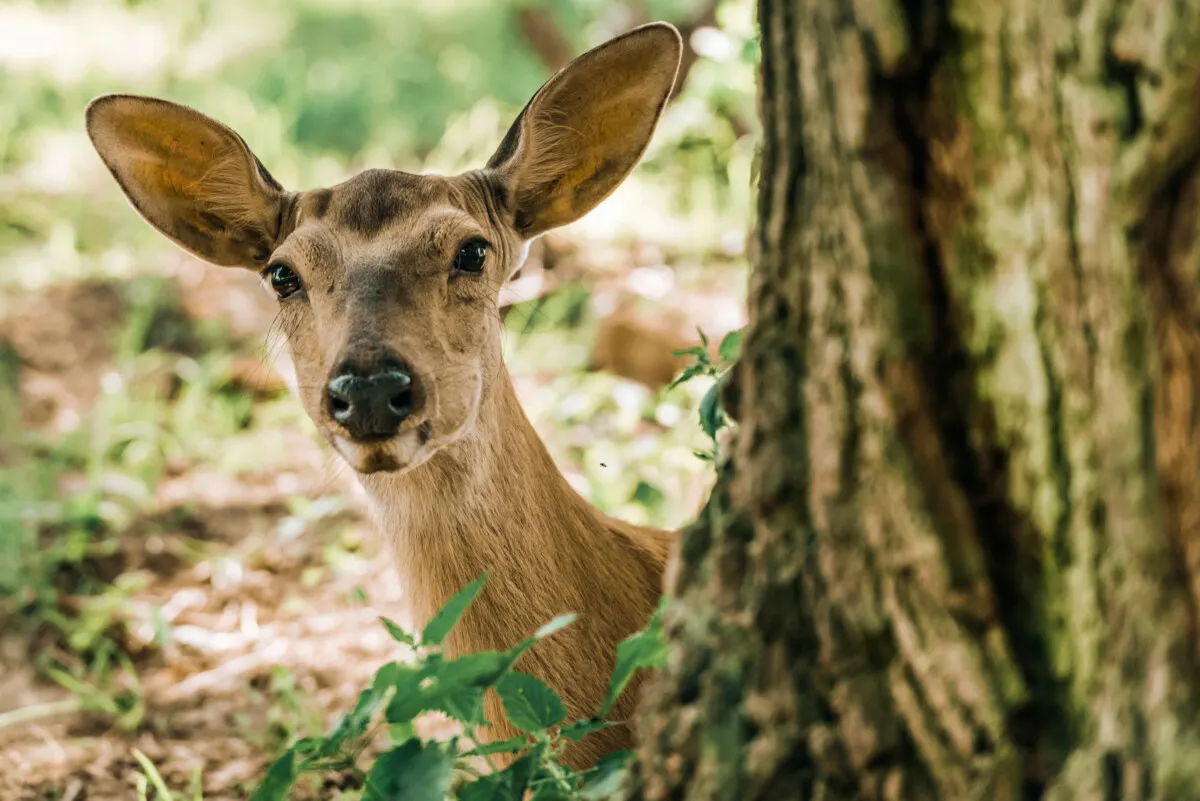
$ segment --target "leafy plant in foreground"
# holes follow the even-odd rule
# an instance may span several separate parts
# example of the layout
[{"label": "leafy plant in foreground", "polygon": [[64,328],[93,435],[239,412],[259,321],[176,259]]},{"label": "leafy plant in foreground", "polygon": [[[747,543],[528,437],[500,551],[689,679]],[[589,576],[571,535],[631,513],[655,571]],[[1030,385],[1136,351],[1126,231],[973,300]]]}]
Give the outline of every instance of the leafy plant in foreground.
[{"label": "leafy plant in foreground", "polygon": [[713,441],[713,448],[711,452],[696,451],[696,456],[706,460],[715,460],[717,453],[717,437],[720,430],[728,425],[728,420],[721,406],[720,395],[721,380],[740,356],[742,330],[731,331],[725,335],[718,347],[718,362],[714,361],[709,351],[709,340],[702,330],[697,329],[701,342],[698,346],[673,352],[672,356],[694,356],[695,362],[684,369],[667,388],[671,389],[697,377],[710,377],[714,381],[703,397],[699,409],[699,420],[701,428]]},{"label": "leafy plant in foreground", "polygon": [[[453,596],[417,637],[386,618],[381,620],[394,639],[416,650],[412,663],[391,662],[378,669],[370,688],[362,692],[353,710],[326,736],[301,739],[272,764],[251,801],[282,801],[302,774],[334,771],[349,772],[360,787],[362,801],[441,801],[448,798],[464,801],[592,801],[609,797],[619,786],[630,751],[611,754],[590,770],[577,772],[558,761],[567,745],[615,723],[604,719],[638,669],[661,667],[665,653],[661,639],[661,605],[646,629],[620,643],[609,692],[595,718],[566,722],[567,710],[559,696],[539,678],[512,670],[520,655],[574,621],[574,615],[558,616],[514,648],[503,652],[482,651],[448,659],[441,646],[485,583],[486,574]],[[506,741],[480,742],[479,730],[487,725],[483,713],[483,698],[491,688],[499,695],[508,719],[522,734]],[[412,726],[419,714],[439,711],[463,725],[464,735],[443,742],[421,739]],[[366,769],[359,764],[362,754],[385,724],[390,738],[389,748]],[[505,768],[480,774],[473,765],[501,753],[516,757]]]}]

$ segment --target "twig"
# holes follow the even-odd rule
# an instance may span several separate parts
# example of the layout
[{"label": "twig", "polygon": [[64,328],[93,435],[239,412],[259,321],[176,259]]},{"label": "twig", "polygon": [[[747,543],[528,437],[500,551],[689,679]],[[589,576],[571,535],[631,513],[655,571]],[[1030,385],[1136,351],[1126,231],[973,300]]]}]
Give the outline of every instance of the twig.
[{"label": "twig", "polygon": [[[516,11],[517,23],[532,49],[549,73],[554,74],[569,63],[575,54],[574,49],[557,23],[545,9],[533,6],[521,6]],[[677,24],[684,43],[684,47],[675,87],[671,97],[678,95],[685,83],[687,75],[699,57],[690,42],[693,32],[704,27],[716,26],[719,0],[709,0],[688,19]],[[629,6],[635,25],[652,20],[644,2],[631,2]]]},{"label": "twig", "polygon": [[717,22],[717,12],[719,4],[716,0],[711,0],[703,6],[687,21],[678,26],[684,45],[675,85],[672,94],[672,99],[681,92],[686,82],[687,76],[699,57],[691,43],[692,35],[701,28],[715,27]]},{"label": "twig", "polygon": [[546,11],[540,8],[527,6],[516,9],[516,13],[518,25],[533,50],[549,73],[555,73],[569,62],[573,56],[573,49],[559,27]]}]

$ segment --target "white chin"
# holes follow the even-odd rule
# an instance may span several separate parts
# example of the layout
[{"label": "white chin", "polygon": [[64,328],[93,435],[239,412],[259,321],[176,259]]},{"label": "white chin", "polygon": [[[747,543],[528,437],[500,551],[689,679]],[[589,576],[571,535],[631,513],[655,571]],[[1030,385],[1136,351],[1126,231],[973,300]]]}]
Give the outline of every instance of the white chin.
[{"label": "white chin", "polygon": [[417,431],[411,429],[401,433],[389,440],[376,443],[358,443],[337,434],[332,439],[334,447],[351,467],[360,474],[370,474],[382,472],[404,472],[423,463],[428,457]]}]

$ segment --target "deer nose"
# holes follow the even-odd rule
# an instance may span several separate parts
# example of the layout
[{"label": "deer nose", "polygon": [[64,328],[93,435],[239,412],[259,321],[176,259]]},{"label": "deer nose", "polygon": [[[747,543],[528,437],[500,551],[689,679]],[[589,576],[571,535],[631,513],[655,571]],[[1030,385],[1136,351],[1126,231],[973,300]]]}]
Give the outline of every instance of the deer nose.
[{"label": "deer nose", "polygon": [[386,439],[394,435],[400,424],[413,412],[413,384],[411,375],[403,369],[391,367],[365,376],[344,372],[331,380],[327,386],[327,397],[331,416],[356,440],[367,441]]}]

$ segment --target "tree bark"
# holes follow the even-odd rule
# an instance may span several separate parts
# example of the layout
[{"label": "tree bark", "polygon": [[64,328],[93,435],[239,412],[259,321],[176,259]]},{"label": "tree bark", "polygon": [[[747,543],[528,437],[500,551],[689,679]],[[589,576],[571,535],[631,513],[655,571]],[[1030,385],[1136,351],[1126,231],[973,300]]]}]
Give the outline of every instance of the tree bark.
[{"label": "tree bark", "polygon": [[741,424],[709,506],[684,536],[665,622],[670,661],[646,692],[637,765],[625,796],[634,799],[1200,799],[1200,338],[1200,234],[1196,220],[1200,199],[1200,4],[1175,0],[901,0],[760,0],[763,138],[757,259],[738,385]]}]

